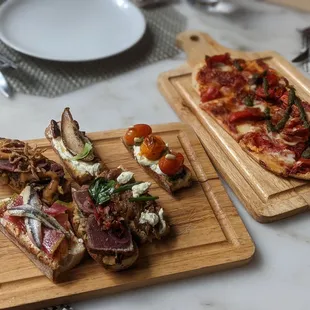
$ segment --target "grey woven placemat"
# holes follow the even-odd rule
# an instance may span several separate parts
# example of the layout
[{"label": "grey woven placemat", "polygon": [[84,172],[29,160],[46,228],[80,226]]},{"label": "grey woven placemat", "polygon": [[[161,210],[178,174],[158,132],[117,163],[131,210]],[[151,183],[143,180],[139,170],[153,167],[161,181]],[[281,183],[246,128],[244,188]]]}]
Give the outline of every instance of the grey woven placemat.
[{"label": "grey woven placemat", "polygon": [[42,310],[73,310],[73,308],[71,306],[67,305],[61,305],[57,306],[54,306],[41,309]]},{"label": "grey woven placemat", "polygon": [[13,88],[17,92],[48,97],[55,97],[112,77],[124,72],[168,58],[173,57],[180,52],[175,45],[175,40],[176,34],[184,30],[186,22],[185,17],[174,9],[171,5],[152,8],[142,9],[147,22],[147,30],[140,42],[130,49],[116,56],[101,60],[88,62],[71,63],[48,61],[27,56],[13,50],[0,41],[0,53],[6,56],[18,64],[18,70],[11,70],[7,69],[4,73]]}]

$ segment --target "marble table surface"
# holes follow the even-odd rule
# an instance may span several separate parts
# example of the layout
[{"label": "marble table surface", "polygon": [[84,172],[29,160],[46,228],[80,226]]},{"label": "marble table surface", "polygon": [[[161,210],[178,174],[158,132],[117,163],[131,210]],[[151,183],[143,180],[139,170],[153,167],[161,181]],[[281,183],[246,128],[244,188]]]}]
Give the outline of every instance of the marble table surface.
[{"label": "marble table surface", "polygon": [[[79,310],[120,309],[160,309],[265,310],[271,309],[292,310],[308,310],[310,301],[309,287],[310,271],[310,218],[308,212],[286,220],[270,224],[260,224],[251,218],[230,189],[226,186],[228,192],[256,244],[256,255],[250,264],[241,268],[146,288],[106,297],[73,304],[74,308]],[[51,99],[17,94],[12,101],[0,96],[0,136],[22,139],[39,138],[43,136],[42,130],[51,118],[58,119],[61,112],[66,106],[70,106],[74,115],[88,131],[95,131],[125,127],[136,122],[159,123],[178,121],[178,118],[157,90],[156,81],[159,74],[182,64],[185,60],[185,54],[179,54],[177,57],[154,64],[60,97]],[[196,29],[207,32],[222,44],[232,48],[247,50],[276,50],[290,60],[299,51],[300,43],[296,29],[310,26],[310,15],[257,1],[242,0],[246,9],[245,14],[224,17],[207,15],[192,8],[184,0],[174,6],[187,17],[187,29]]]}]

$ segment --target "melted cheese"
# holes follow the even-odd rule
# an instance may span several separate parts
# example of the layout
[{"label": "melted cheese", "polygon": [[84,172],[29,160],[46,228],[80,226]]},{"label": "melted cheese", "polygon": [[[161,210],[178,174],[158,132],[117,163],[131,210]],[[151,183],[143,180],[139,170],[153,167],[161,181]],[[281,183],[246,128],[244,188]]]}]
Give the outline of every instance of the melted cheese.
[{"label": "melted cheese", "polygon": [[291,152],[287,152],[286,154],[280,153],[274,152],[276,153],[271,153],[269,154],[277,158],[285,163],[285,164],[292,165],[294,164],[296,160],[295,159],[295,154]]},{"label": "melted cheese", "polygon": [[254,107],[257,108],[258,108],[263,112],[265,111],[266,107],[262,102],[263,101],[255,100],[254,101]]},{"label": "melted cheese", "polygon": [[256,131],[257,128],[250,124],[244,123],[246,124],[237,125],[236,128],[239,133],[244,134],[249,133],[247,132],[252,132]]},{"label": "melted cheese", "polygon": [[224,72],[231,72],[232,71],[232,67],[230,66],[223,66],[219,67],[220,70]]},{"label": "melted cheese", "polygon": [[297,141],[290,142],[285,140],[281,135],[282,134],[269,132],[268,134],[270,138],[274,139],[278,139],[282,141],[284,144],[292,146],[296,145],[299,142]]}]

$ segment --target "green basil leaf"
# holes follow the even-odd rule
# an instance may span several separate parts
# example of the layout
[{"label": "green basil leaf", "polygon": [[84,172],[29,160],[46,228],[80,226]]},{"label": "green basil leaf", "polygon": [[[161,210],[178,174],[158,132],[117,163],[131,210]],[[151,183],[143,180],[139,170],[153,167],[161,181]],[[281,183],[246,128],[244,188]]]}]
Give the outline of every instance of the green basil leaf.
[{"label": "green basil leaf", "polygon": [[133,198],[135,197],[129,198],[130,203],[131,202],[146,201],[153,201],[159,199],[159,197],[157,196],[140,196],[138,197],[137,197]]},{"label": "green basil leaf", "polygon": [[292,106],[294,104],[296,96],[295,93],[295,89],[292,87],[291,87],[289,92],[288,101],[289,106]]},{"label": "green basil leaf", "polygon": [[270,108],[268,107],[267,106],[264,112],[266,121],[266,123],[268,132],[275,132],[277,131],[274,125],[273,125],[271,121]]},{"label": "green basil leaf", "polygon": [[303,106],[302,105],[301,100],[299,98],[295,98],[295,104],[298,108],[300,113],[300,117],[303,122],[305,128],[309,128],[309,124],[306,113]]},{"label": "green basil leaf", "polygon": [[80,160],[87,157],[92,150],[93,149],[92,144],[91,144],[87,142],[86,142],[84,146],[84,147],[83,151],[79,154],[78,154],[71,159],[73,160]]},{"label": "green basil leaf", "polygon": [[96,203],[97,204],[102,204],[110,200],[111,199],[111,195],[113,194],[116,181],[113,180],[107,181],[103,178],[98,178],[91,184],[88,190],[91,197]]}]

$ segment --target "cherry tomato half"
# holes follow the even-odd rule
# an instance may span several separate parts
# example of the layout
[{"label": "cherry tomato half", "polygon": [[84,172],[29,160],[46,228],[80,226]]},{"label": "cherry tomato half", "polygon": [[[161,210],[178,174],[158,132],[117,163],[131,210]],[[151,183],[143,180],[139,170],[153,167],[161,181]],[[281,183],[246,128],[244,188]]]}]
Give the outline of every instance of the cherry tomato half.
[{"label": "cherry tomato half", "polygon": [[146,124],[137,124],[128,129],[124,137],[126,144],[131,146],[135,144],[134,139],[135,138],[144,138],[153,132],[150,126]]},{"label": "cherry tomato half", "polygon": [[176,153],[172,152],[171,154],[168,154],[162,157],[159,162],[159,167],[162,172],[170,176],[174,175],[180,170],[184,163],[184,158],[182,154],[180,153]]},{"label": "cherry tomato half", "polygon": [[145,138],[140,147],[141,154],[150,160],[156,160],[160,158],[163,152],[166,148],[166,144],[165,143],[161,138],[161,137],[153,135],[150,135]]}]

